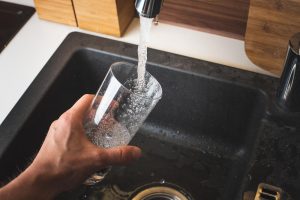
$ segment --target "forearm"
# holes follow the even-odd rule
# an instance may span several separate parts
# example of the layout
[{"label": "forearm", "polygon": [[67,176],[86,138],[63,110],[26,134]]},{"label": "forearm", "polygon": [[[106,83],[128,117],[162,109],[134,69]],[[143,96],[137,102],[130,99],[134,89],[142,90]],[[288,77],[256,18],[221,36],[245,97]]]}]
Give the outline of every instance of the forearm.
[{"label": "forearm", "polygon": [[43,182],[44,177],[41,177],[44,175],[37,173],[33,173],[29,168],[12,181],[0,189],[0,199],[3,200],[50,200],[54,198],[56,194],[48,183]]},{"label": "forearm", "polygon": [[135,160],[141,156],[141,150],[136,147],[128,146],[116,147],[107,149],[98,147],[89,141],[84,132],[83,121],[93,99],[94,95],[86,95],[78,101],[66,112],[55,121],[51,125],[45,140],[40,150],[31,165],[20,175],[8,184],[0,189],[0,200],[49,200],[53,199],[59,194],[63,192],[74,188],[78,186],[91,174],[108,166],[118,164],[124,164]]}]

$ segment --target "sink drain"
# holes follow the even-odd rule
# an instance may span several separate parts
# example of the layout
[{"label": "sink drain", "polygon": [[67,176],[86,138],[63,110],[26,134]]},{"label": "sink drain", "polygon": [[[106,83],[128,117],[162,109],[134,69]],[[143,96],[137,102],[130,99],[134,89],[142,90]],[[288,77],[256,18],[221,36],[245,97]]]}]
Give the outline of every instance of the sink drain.
[{"label": "sink drain", "polygon": [[258,187],[256,195],[254,200],[281,200],[283,195],[283,192],[281,188],[273,186],[273,185],[266,184],[264,183],[260,183]]},{"label": "sink drain", "polygon": [[139,188],[133,193],[129,199],[132,200],[192,200],[191,196],[184,190],[178,186],[168,183],[153,183],[151,184],[145,185]]}]

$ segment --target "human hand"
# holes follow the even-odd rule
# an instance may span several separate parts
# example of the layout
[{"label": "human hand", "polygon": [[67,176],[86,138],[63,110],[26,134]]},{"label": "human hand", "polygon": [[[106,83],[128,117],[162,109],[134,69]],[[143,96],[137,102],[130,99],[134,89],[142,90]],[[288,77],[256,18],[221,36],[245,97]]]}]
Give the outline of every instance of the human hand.
[{"label": "human hand", "polygon": [[29,184],[31,189],[43,196],[35,199],[51,199],[61,192],[72,189],[80,184],[93,173],[111,165],[125,164],[140,157],[141,153],[139,147],[127,146],[116,147],[107,149],[101,148],[91,143],[87,138],[84,132],[83,123],[83,119],[89,107],[94,96],[92,95],[85,95],[75,103],[70,109],[60,116],[60,118],[52,123],[45,140],[40,150],[31,165],[17,178],[11,184],[20,185],[20,182],[24,184]]}]

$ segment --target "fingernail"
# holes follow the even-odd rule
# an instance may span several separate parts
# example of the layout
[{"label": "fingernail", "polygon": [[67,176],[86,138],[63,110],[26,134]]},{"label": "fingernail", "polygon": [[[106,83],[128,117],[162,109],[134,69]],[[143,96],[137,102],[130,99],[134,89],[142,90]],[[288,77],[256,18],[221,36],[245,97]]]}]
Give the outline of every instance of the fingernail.
[{"label": "fingernail", "polygon": [[136,147],[135,146],[135,151],[133,151],[133,156],[135,159],[139,159],[142,155],[142,150],[140,148]]}]

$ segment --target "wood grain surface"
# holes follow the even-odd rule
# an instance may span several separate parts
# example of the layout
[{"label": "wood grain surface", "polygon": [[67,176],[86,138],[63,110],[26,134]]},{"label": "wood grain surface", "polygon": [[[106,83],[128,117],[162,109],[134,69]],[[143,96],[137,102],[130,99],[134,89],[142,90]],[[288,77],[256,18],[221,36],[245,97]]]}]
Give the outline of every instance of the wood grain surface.
[{"label": "wood grain surface", "polygon": [[160,15],[160,21],[192,28],[203,31],[243,40],[246,28],[247,22],[248,13],[249,5],[249,0],[164,0],[163,6]]},{"label": "wood grain surface", "polygon": [[39,18],[47,20],[65,24],[73,26],[77,26],[76,20],[73,7],[72,4],[72,0],[34,0],[35,5]]},{"label": "wood grain surface", "polygon": [[79,28],[102,33],[116,36],[120,37],[124,32],[127,27],[133,18],[135,13],[134,0],[73,0],[76,15]]},{"label": "wood grain surface", "polygon": [[292,35],[300,31],[300,0],[251,0],[250,5],[246,34],[245,39],[245,46],[246,52],[251,61],[260,67],[275,74],[279,75],[281,74],[286,54],[286,52],[289,40]]}]

